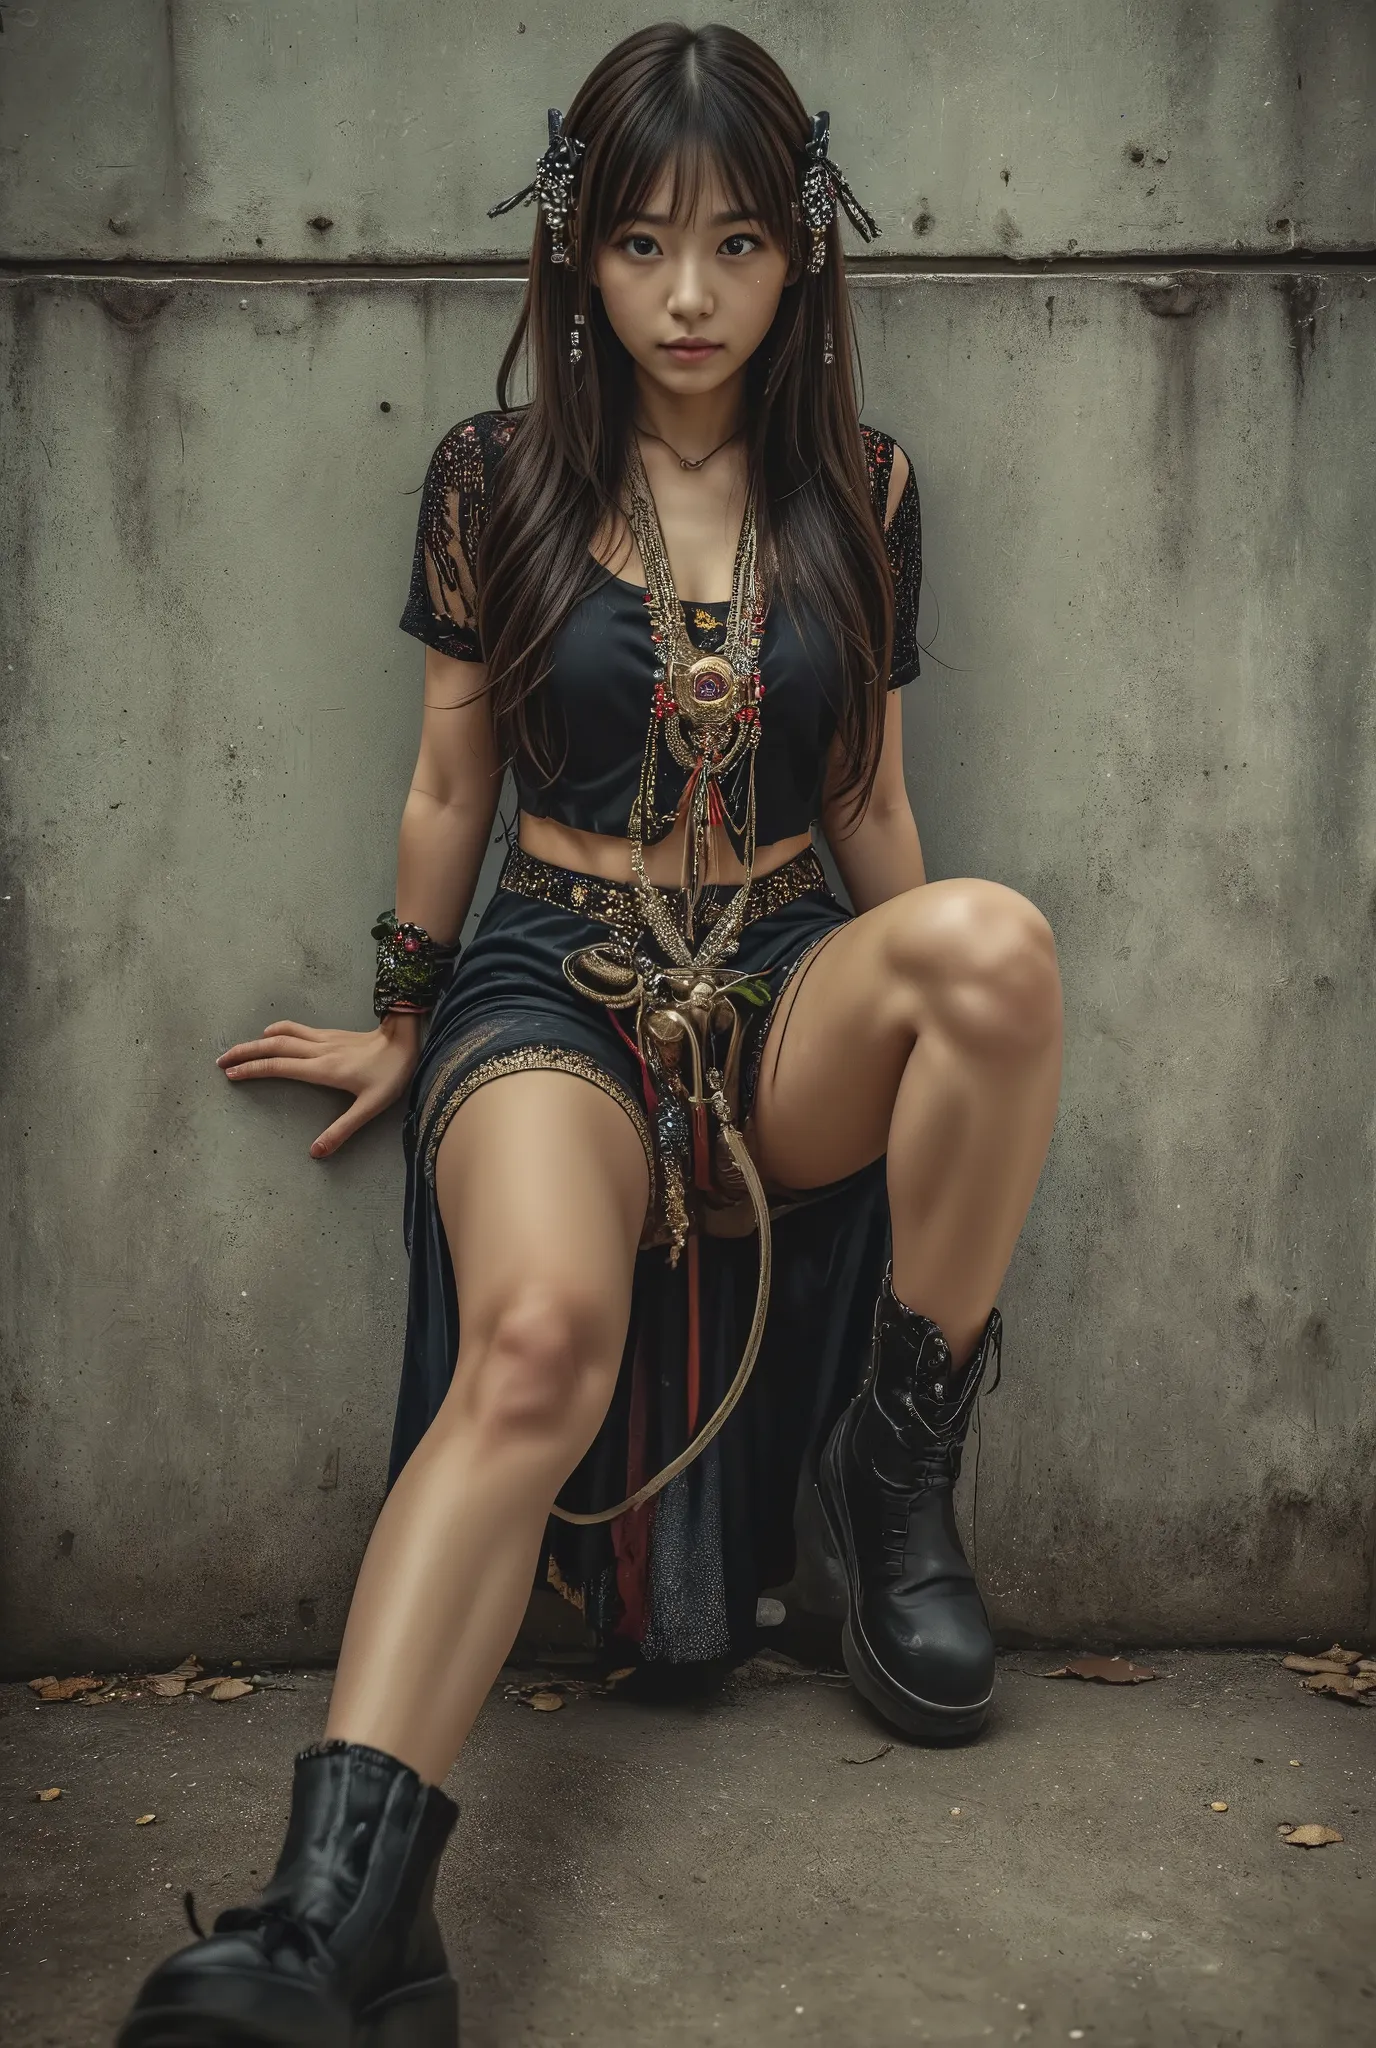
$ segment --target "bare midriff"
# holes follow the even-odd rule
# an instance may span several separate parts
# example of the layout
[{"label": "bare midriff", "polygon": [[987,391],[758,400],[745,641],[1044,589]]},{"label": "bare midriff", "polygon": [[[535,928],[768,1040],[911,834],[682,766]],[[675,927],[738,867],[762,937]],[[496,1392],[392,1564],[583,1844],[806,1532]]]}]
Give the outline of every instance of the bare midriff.
[{"label": "bare midriff", "polygon": [[[613,881],[631,881],[631,842],[625,838],[580,830],[521,810],[519,814],[519,841],[528,853],[552,864]],[[679,887],[682,877],[685,831],[681,823],[663,840],[645,848],[645,870],[651,882],[662,887]],[[801,834],[757,848],[753,872],[758,878],[784,863],[812,845],[811,834]],[[714,863],[703,876],[704,882],[737,883],[744,879],[744,869],[727,841],[724,830],[712,833]]]}]

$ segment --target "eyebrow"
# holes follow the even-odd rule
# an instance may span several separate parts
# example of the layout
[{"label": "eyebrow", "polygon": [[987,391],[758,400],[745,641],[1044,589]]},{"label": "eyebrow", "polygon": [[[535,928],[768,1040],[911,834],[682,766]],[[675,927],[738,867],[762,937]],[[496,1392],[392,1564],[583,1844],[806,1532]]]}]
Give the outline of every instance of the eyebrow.
[{"label": "eyebrow", "polygon": [[[734,222],[751,221],[758,219],[757,215],[735,212],[722,212],[713,216],[709,224],[715,226],[730,224]],[[648,224],[659,226],[668,226],[674,224],[673,216],[665,214],[640,213],[633,217],[633,221],[642,221]]]}]

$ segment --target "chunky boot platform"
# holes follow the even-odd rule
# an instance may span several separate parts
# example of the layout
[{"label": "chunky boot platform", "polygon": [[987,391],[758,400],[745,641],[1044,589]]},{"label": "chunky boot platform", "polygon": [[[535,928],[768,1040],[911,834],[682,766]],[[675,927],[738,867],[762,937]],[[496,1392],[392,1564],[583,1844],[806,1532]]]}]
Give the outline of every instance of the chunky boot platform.
[{"label": "chunky boot platform", "polygon": [[872,1353],[866,1381],[830,1432],[819,1463],[818,1492],[835,1551],[847,1574],[849,1598],[841,1645],[847,1670],[861,1695],[898,1729],[926,1743],[967,1740],[982,1727],[993,1693],[994,1647],[988,1617],[957,1532],[952,1500],[966,1434],[991,1351],[1001,1355],[1002,1317],[993,1308],[968,1365],[957,1372],[940,1326],[906,1307],[893,1293],[888,1268],[876,1307]]},{"label": "chunky boot platform", "polygon": [[147,1977],[117,2037],[117,2048],[458,2048],[458,1996],[432,1908],[439,1859],[459,1811],[443,1792],[385,1751],[337,1739],[313,1744],[297,1755],[289,1823],[278,1864],[257,1905],[224,1909],[207,1936],[196,1922],[193,1894],[184,1893],[185,1909],[199,1940],[168,1957]]}]

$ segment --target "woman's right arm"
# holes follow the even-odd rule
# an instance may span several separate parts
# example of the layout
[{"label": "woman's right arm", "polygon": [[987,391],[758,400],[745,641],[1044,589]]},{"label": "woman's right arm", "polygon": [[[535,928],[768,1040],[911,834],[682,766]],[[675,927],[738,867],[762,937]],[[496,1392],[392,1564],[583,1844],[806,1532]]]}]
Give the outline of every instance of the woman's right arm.
[{"label": "woman's right arm", "polygon": [[[396,914],[400,921],[419,924],[440,944],[456,941],[472,900],[500,794],[501,776],[483,663],[454,660],[427,645],[425,657],[425,700],[420,747],[398,834]],[[312,1157],[329,1157],[356,1130],[405,1092],[418,1061],[425,1028],[423,1015],[390,1011],[367,1033],[312,1027],[284,1019],[268,1024],[261,1039],[233,1046],[216,1061],[229,1079],[288,1078],[343,1090],[355,1096],[352,1105],[311,1144]]]}]

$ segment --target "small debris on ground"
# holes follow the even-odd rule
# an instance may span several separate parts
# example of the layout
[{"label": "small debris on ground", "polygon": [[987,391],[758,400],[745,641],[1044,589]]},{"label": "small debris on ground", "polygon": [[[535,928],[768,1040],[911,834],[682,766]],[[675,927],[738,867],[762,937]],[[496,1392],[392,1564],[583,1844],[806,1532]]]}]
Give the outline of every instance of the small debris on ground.
[{"label": "small debris on ground", "polygon": [[29,1681],[29,1686],[40,1700],[51,1702],[66,1701],[102,1687],[106,1681],[93,1674],[60,1679],[55,1676],[40,1677]]},{"label": "small debris on ground", "polygon": [[851,1765],[861,1765],[868,1764],[881,1759],[892,1751],[894,1744],[886,1743],[871,1755],[863,1758],[843,1757],[842,1761]]},{"label": "small debris on ground", "polygon": [[273,1682],[258,1674],[251,1680],[227,1674],[203,1676],[201,1661],[192,1653],[171,1671],[150,1673],[119,1672],[105,1677],[89,1674],[64,1678],[49,1676],[29,1680],[29,1686],[42,1702],[76,1701],[85,1705],[142,1698],[174,1699],[189,1693],[207,1696],[218,1703],[246,1696],[262,1684],[277,1689],[295,1690],[293,1685],[273,1686]]},{"label": "small debris on ground", "polygon": [[1224,1813],[1228,1811],[1228,1803],[1225,1801],[1214,1801],[1210,1803],[1210,1810],[1216,1813]]},{"label": "small debris on ground", "polygon": [[1117,1656],[1089,1655],[1042,1674],[1048,1678],[1075,1678],[1088,1681],[1115,1684],[1134,1684],[1156,1679],[1159,1675],[1156,1671],[1133,1663],[1128,1659]]},{"label": "small debris on ground", "polygon": [[562,1678],[544,1674],[526,1682],[512,1681],[503,1686],[503,1698],[533,1707],[536,1711],[552,1712],[580,1696],[608,1696],[626,1680],[634,1676],[636,1666],[625,1666],[614,1669],[601,1678]]},{"label": "small debris on ground", "polygon": [[1343,1842],[1344,1838],[1340,1832],[1321,1824],[1311,1823],[1288,1829],[1282,1828],[1282,1839],[1289,1845],[1314,1848]]},{"label": "small debris on ground", "polygon": [[38,1792],[35,1796],[38,1801],[45,1802],[55,1800],[61,1796],[61,1787],[52,1787]]},{"label": "small debris on ground", "polygon": [[152,1812],[136,1817],[135,1826],[141,1826],[156,1822],[156,1814]]}]

